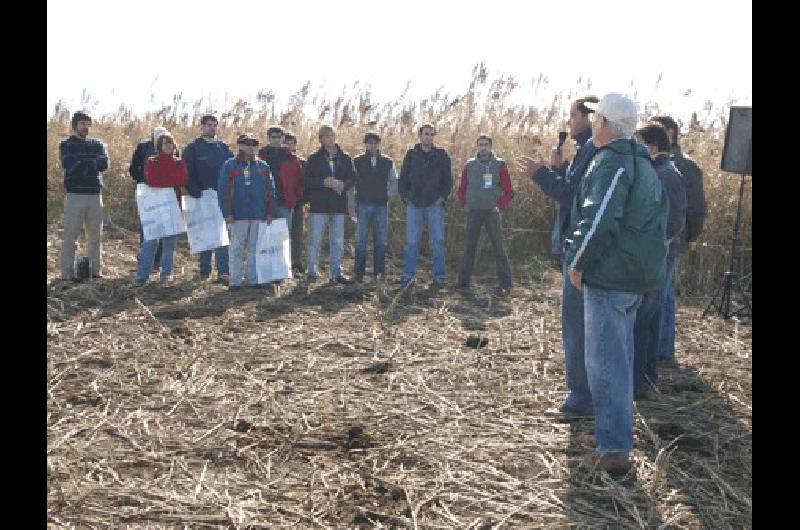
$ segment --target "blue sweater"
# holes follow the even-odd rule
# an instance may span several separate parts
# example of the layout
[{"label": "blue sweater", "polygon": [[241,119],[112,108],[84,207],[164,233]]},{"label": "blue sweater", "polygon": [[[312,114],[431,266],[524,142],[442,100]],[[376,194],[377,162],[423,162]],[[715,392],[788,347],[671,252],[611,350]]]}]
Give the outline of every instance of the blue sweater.
[{"label": "blue sweater", "polygon": [[238,157],[232,157],[221,166],[216,187],[221,211],[224,217],[233,216],[234,220],[266,220],[268,213],[272,211],[275,188],[269,165],[264,161],[257,159],[247,162]]},{"label": "blue sweater", "polygon": [[106,147],[101,141],[93,138],[82,139],[78,135],[73,135],[60,142],[59,147],[60,162],[65,171],[64,184],[66,193],[87,194],[99,194],[103,186],[103,182],[101,172],[107,170],[109,166],[109,160]]},{"label": "blue sweater", "polygon": [[188,193],[193,197],[198,198],[202,195],[202,191],[208,189],[217,189],[218,178],[221,165],[235,155],[224,141],[217,139],[210,141],[198,136],[185,147],[182,159],[186,162],[189,179],[189,183],[187,187]]},{"label": "blue sweater", "polygon": [[562,257],[566,235],[572,234],[570,216],[572,205],[583,175],[590,161],[596,152],[596,148],[591,140],[591,128],[578,134],[575,139],[577,150],[576,156],[568,166],[555,171],[544,165],[533,177],[534,182],[541,188],[544,193],[558,201],[552,237],[552,252]]}]

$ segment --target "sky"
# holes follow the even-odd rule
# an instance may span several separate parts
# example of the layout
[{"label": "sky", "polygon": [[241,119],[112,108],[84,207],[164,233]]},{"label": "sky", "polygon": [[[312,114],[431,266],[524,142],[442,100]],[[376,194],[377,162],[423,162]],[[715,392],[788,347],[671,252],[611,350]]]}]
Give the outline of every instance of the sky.
[{"label": "sky", "polygon": [[[702,109],[708,100],[718,107],[752,104],[752,4],[748,1],[672,0],[658,3],[626,0],[605,3],[580,0],[537,2],[521,0],[462,1],[404,0],[395,2],[354,0],[274,2],[243,0],[233,2],[136,0],[132,1],[83,0],[79,3],[47,0],[47,110],[49,118],[59,100],[70,109],[87,108],[101,114],[116,111],[122,104],[138,113],[170,104],[178,92],[191,103],[202,97],[216,108],[226,108],[239,97],[253,102],[260,91],[274,91],[278,107],[309,80],[313,92],[328,95],[368,87],[375,102],[394,101],[408,87],[407,97],[424,98],[441,88],[452,95],[466,91],[476,63],[485,63],[490,79],[512,75],[520,85],[513,102],[548,107],[554,93],[582,90],[591,79],[591,92],[600,95],[611,90],[635,96],[639,103],[657,102],[663,111],[678,115]],[[83,68],[75,68],[76,45],[84,48]],[[540,74],[546,82],[533,87]]]}]

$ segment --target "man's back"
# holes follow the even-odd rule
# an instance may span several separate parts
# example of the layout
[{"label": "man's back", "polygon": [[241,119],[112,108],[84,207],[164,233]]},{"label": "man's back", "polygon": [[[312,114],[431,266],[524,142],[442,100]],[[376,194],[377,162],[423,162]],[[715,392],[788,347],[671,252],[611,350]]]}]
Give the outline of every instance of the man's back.
[{"label": "man's back", "polygon": [[567,256],[571,267],[584,271],[582,280],[589,285],[609,289],[641,293],[662,285],[665,278],[665,239],[667,215],[667,196],[652,165],[646,148],[632,140],[620,139],[600,148],[591,162],[576,198],[572,213],[577,225]]},{"label": "man's back", "polygon": [[679,146],[675,145],[670,158],[681,174],[685,189],[687,202],[686,221],[686,229],[683,235],[684,240],[690,242],[696,241],[702,231],[704,220],[707,215],[708,211],[704,190],[703,173],[696,163],[682,152]]}]

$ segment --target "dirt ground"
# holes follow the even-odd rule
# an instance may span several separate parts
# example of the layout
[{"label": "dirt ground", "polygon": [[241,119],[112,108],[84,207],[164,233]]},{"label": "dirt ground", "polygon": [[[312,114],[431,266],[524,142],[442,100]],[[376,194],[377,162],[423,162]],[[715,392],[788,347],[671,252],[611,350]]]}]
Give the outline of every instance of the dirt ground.
[{"label": "dirt ground", "polygon": [[[700,319],[701,307],[678,307],[677,364],[660,364],[659,394],[635,405],[635,476],[619,482],[592,468],[591,451],[581,443],[581,433],[592,433],[592,422],[559,423],[548,413],[562,402],[565,388],[559,318],[560,279],[556,271],[517,270],[516,287],[509,297],[497,298],[489,276],[469,296],[448,288],[433,293],[421,285],[410,300],[398,298],[395,284],[382,293],[371,281],[360,287],[288,280],[279,296],[271,290],[247,290],[231,295],[224,286],[196,280],[196,260],[182,244],[176,256],[175,284],[133,288],[138,235],[107,230],[104,239],[105,278],[79,285],[58,281],[59,230],[48,232],[47,418],[48,518],[50,528],[146,527],[151,528],[354,528],[739,528],[752,526],[752,328],[717,318]],[[470,337],[487,338],[484,348],[465,345]]]}]

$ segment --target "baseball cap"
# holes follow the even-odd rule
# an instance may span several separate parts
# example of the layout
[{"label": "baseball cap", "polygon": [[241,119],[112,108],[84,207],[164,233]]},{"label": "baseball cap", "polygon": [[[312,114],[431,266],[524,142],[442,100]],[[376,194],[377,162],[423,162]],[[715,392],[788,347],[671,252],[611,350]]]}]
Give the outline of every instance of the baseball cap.
[{"label": "baseball cap", "polygon": [[237,138],[237,144],[240,144],[254,146],[259,146],[259,140],[254,136],[248,133],[242,133]]},{"label": "baseball cap", "polygon": [[626,134],[631,134],[635,131],[638,119],[638,108],[635,102],[622,94],[616,93],[608,93],[602,97],[598,103],[585,102],[584,105],[588,108],[594,110],[594,112],[623,127]]}]

